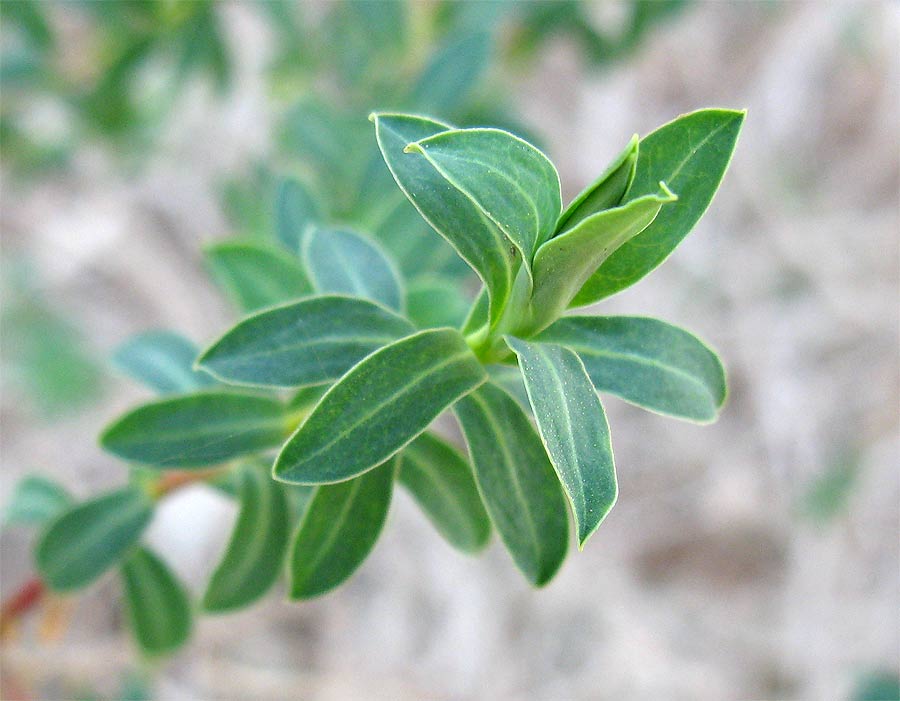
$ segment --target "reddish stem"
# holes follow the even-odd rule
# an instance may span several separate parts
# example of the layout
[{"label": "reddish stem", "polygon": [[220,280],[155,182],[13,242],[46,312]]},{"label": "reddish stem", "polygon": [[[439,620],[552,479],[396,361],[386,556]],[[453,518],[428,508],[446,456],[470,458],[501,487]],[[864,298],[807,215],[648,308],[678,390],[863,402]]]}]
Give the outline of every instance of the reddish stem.
[{"label": "reddish stem", "polygon": [[46,593],[46,587],[39,577],[33,577],[22,585],[16,593],[5,602],[0,610],[0,638],[6,637],[13,623],[20,617],[36,607]]}]

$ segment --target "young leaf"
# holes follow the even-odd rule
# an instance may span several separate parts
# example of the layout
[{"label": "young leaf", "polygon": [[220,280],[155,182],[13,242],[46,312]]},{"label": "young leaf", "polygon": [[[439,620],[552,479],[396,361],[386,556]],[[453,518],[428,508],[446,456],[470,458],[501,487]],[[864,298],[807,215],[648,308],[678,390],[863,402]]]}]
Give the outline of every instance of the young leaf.
[{"label": "young leaf", "polygon": [[446,44],[434,54],[416,82],[410,97],[410,103],[413,109],[426,113],[445,114],[459,108],[474,88],[487,67],[491,51],[491,35],[483,31],[464,32],[461,37]]},{"label": "young leaf", "polygon": [[298,254],[301,249],[301,243],[306,232],[320,222],[322,217],[318,204],[307,188],[299,180],[292,178],[282,178],[278,184],[276,196],[275,210],[276,216],[276,234],[279,241],[292,253]]},{"label": "young leaf", "polygon": [[125,601],[132,634],[143,655],[154,656],[172,652],[185,643],[189,636],[191,628],[191,613],[189,599],[183,587],[162,560],[145,548],[139,546],[124,562],[121,570],[124,584]]},{"label": "young leaf", "polygon": [[76,505],[53,520],[39,541],[35,554],[36,566],[42,578],[51,589],[61,592],[76,590],[91,584],[120,559],[137,543],[153,514],[153,502],[145,492],[135,487],[127,487]]},{"label": "young leaf", "polygon": [[420,332],[386,346],[362,360],[326,393],[306,420],[285,444],[274,465],[274,478],[287,482],[311,484],[339,482],[360,474],[384,462],[424,431],[434,418],[457,400],[485,381],[486,374],[458,331],[451,329],[437,329]]},{"label": "young leaf", "polygon": [[411,493],[435,527],[450,544],[464,552],[474,553],[483,549],[489,541],[491,529],[489,518],[482,503],[471,469],[464,457],[444,440],[426,432],[406,447],[400,455],[399,480]]},{"label": "young leaf", "polygon": [[0,526],[5,527],[12,525],[41,525],[50,521],[71,505],[72,499],[68,492],[59,484],[47,478],[36,475],[31,475],[22,479],[16,486],[3,512]]},{"label": "young leaf", "polygon": [[323,594],[341,584],[355,572],[371,551],[382,530],[391,500],[396,459],[392,459],[381,466],[353,479],[336,484],[318,487],[307,509],[291,547],[289,570],[290,579],[289,594],[292,599],[307,599]]},{"label": "young leaf", "polygon": [[553,234],[561,209],[560,181],[556,169],[546,156],[530,144],[508,132],[499,129],[478,128],[445,131],[410,143],[405,151],[420,154],[439,174],[445,182],[442,191],[446,191],[448,185],[460,193],[499,228],[516,247],[529,266],[536,248]]},{"label": "young leaf", "polygon": [[195,467],[213,464],[273,447],[283,440],[288,428],[288,421],[282,403],[267,397],[221,391],[210,391],[166,399],[142,405],[121,417],[106,429],[101,436],[101,445],[110,452],[126,460],[161,467]]},{"label": "young leaf", "polygon": [[328,295],[314,297],[266,310],[245,318],[204,351],[197,361],[199,366],[222,380],[231,384],[284,387],[296,387],[319,384],[336,380],[361,359],[378,348],[414,332],[412,324],[401,316],[370,301],[349,297]]},{"label": "young leaf", "polygon": [[459,401],[454,408],[467,442],[478,486],[491,519],[517,566],[534,586],[542,586],[550,581],[561,565],[566,555],[569,529],[566,503],[559,482],[538,436],[524,411],[510,395],[489,382]]},{"label": "young leaf", "polygon": [[285,493],[281,485],[272,480],[269,470],[258,462],[249,462],[240,469],[240,511],[224,556],[214,572],[203,598],[203,609],[210,612],[221,612],[242,608],[263,596],[276,581],[283,565],[289,537],[289,510]]},{"label": "young leaf", "polygon": [[572,228],[588,217],[620,204],[634,177],[638,154],[639,138],[635,134],[624,150],[610,165],[605,172],[575,198],[564,211],[558,221],[555,235]]},{"label": "young leaf", "polygon": [[510,293],[516,271],[520,264],[515,247],[511,245],[502,232],[472,201],[459,191],[448,187],[445,179],[422,157],[405,153],[406,146],[421,139],[449,130],[449,126],[420,117],[396,114],[372,115],[376,128],[376,135],[383,157],[398,185],[427,222],[454,247],[459,254],[478,274],[488,289],[490,298],[490,320],[497,321]]},{"label": "young leaf", "polygon": [[636,317],[587,317],[573,316],[560,319],[536,337],[538,341],[563,345],[575,351],[584,363],[593,384],[598,391],[610,393],[639,406],[659,413],[702,423],[714,421],[727,393],[724,369],[715,353],[689,332],[656,319]]},{"label": "young leaf", "polygon": [[572,306],[584,306],[595,302],[630,286],[650,272],[663,261],[690,231],[707,208],[720,183],[730,161],[745,114],[741,111],[706,109],[683,115],[641,139],[635,177],[626,197],[632,199],[655,193],[659,182],[663,181],[680,195],[678,202],[666,208],[647,229],[617,250],[592,276],[573,300]]},{"label": "young leaf", "polygon": [[541,343],[529,343],[513,337],[506,337],[506,341],[518,357],[528,395],[544,445],[572,506],[578,532],[579,548],[583,548],[585,542],[596,530],[616,501],[617,487],[612,447],[605,413],[582,363],[574,352],[560,346]]},{"label": "young leaf", "polygon": [[133,336],[117,348],[112,357],[113,363],[123,372],[161,394],[185,393],[215,384],[215,380],[206,373],[194,370],[193,366],[198,350],[189,340],[178,334],[168,331],[149,331]]},{"label": "young leaf", "polygon": [[403,297],[399,275],[393,263],[375,243],[352,231],[316,228],[310,231],[305,238],[303,248],[303,258],[315,288],[321,293],[345,294],[372,300],[396,311],[402,311]]},{"label": "young leaf", "polygon": [[466,318],[470,303],[460,292],[459,285],[448,279],[435,276],[423,277],[409,285],[406,299],[407,316],[421,329],[448,326],[459,328]]},{"label": "young leaf", "polygon": [[277,248],[253,242],[226,241],[209,246],[205,251],[208,264],[213,276],[235,305],[244,312],[249,312],[302,297],[310,293],[312,288],[301,264],[296,258]]}]

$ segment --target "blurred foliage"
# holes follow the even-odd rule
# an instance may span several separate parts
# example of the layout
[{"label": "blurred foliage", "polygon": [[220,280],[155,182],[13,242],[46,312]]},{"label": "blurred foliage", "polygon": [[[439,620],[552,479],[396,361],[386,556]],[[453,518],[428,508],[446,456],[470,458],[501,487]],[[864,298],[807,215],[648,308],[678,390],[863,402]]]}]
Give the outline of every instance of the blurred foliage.
[{"label": "blurred foliage", "polygon": [[862,676],[859,680],[851,698],[852,701],[900,701],[900,676],[893,672],[881,671],[873,671]]},{"label": "blurred foliage", "polygon": [[849,508],[849,501],[859,482],[859,464],[857,456],[848,450],[843,450],[834,460],[832,464],[811,480],[801,500],[799,507],[800,514],[814,524],[820,527],[826,526],[847,512]]}]

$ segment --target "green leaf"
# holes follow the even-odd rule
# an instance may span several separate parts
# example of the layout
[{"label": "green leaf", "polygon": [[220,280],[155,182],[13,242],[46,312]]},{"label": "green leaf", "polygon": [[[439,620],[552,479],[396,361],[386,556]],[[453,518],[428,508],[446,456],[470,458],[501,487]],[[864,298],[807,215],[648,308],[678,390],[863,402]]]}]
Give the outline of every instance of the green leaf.
[{"label": "green leaf", "polygon": [[190,604],[187,593],[164,562],[146,548],[140,547],[131,554],[122,566],[126,609],[134,640],[144,655],[155,656],[172,652],[183,645],[188,639],[192,624]]},{"label": "green leaf", "polygon": [[303,258],[315,288],[321,293],[345,294],[372,300],[400,312],[403,305],[403,293],[398,273],[393,263],[374,242],[352,231],[316,228],[310,231],[305,238],[303,248]]},{"label": "green leaf", "polygon": [[205,251],[208,264],[213,276],[227,295],[240,310],[249,312],[302,297],[310,293],[313,289],[299,260],[280,249],[259,243],[251,242],[227,241],[209,246]]},{"label": "green leaf", "polygon": [[214,464],[273,447],[283,440],[288,429],[288,418],[280,402],[267,397],[221,391],[209,391],[203,393],[181,396],[145,404],[124,415],[107,428],[101,436],[101,445],[110,452],[126,460],[161,467],[196,467]]},{"label": "green leaf", "polygon": [[307,599],[323,594],[340,585],[356,571],[371,551],[382,530],[391,500],[396,459],[353,479],[336,484],[318,487],[306,511],[292,545],[289,568],[290,581],[289,594],[292,599]]},{"label": "green leaf", "polygon": [[408,285],[406,305],[408,317],[420,328],[433,328],[447,326],[459,328],[467,317],[470,303],[460,292],[459,285],[450,280],[436,276],[420,277]]},{"label": "green leaf", "polygon": [[622,153],[617,156],[604,173],[578,195],[568,206],[559,218],[556,228],[556,235],[572,228],[588,217],[620,204],[634,178],[638,154],[639,136],[635,134]]},{"label": "green leaf", "polygon": [[119,560],[136,544],[152,517],[154,504],[146,492],[135,487],[126,487],[74,506],[53,520],[40,540],[35,553],[36,566],[42,578],[51,589],[61,592],[76,590],[91,584]]},{"label": "green leaf", "polygon": [[199,351],[189,340],[178,334],[168,331],[149,331],[134,335],[116,349],[112,357],[113,362],[122,372],[161,394],[171,394],[188,392],[215,384],[215,380],[206,373],[194,370],[193,365]]},{"label": "green leaf", "polygon": [[422,157],[405,153],[406,146],[421,139],[449,130],[451,127],[425,118],[398,114],[379,114],[371,116],[375,123],[377,140],[385,161],[400,188],[428,223],[447,240],[465,261],[475,270],[487,287],[490,295],[490,320],[497,321],[510,294],[516,271],[520,264],[515,247],[511,245],[498,227],[476,207],[472,201],[458,190],[448,187],[445,179]]},{"label": "green leaf", "polygon": [[474,553],[483,549],[489,541],[491,529],[489,518],[482,503],[471,469],[464,457],[444,440],[426,432],[406,447],[400,455],[399,480],[411,493],[435,527],[450,544],[464,552]]},{"label": "green leaf", "polygon": [[552,235],[561,211],[560,180],[555,168],[546,156],[532,145],[508,132],[498,129],[477,128],[446,131],[414,141],[406,147],[405,152],[420,154],[445,180],[442,191],[446,192],[448,185],[468,199],[481,214],[493,222],[515,246],[529,266],[536,248]]},{"label": "green leaf", "polygon": [[317,202],[310,192],[299,180],[292,178],[284,178],[279,181],[276,196],[275,210],[276,214],[276,234],[279,241],[292,253],[298,254],[301,248],[301,242],[306,232],[321,221],[322,215]]},{"label": "green leaf", "polygon": [[518,357],[529,399],[543,443],[572,506],[578,533],[579,548],[583,548],[585,542],[596,530],[617,500],[617,486],[611,440],[605,413],[583,364],[574,352],[558,345],[527,342],[507,336],[506,341]]},{"label": "green leaf", "polygon": [[72,499],[69,493],[55,481],[36,475],[29,475],[18,482],[4,510],[0,524],[3,528],[12,525],[42,525],[53,519],[71,505]]},{"label": "green leaf", "polygon": [[285,444],[274,465],[274,476],[281,481],[310,484],[339,482],[362,473],[384,462],[426,429],[433,419],[457,400],[485,381],[487,375],[457,330],[437,329],[417,333],[395,342],[368,356],[352,369],[324,395],[307,419]]},{"label": "green leaf", "polygon": [[224,556],[212,576],[203,599],[203,609],[212,612],[228,611],[244,607],[263,596],[276,581],[283,565],[289,537],[289,509],[285,493],[281,485],[272,480],[267,464],[256,461],[243,465],[240,471],[240,511]]},{"label": "green leaf", "polygon": [[718,109],[706,109],[683,115],[641,139],[635,177],[626,197],[632,199],[655,193],[661,180],[680,195],[678,202],[668,207],[639,235],[619,248],[589,280],[573,300],[573,306],[584,306],[595,302],[630,286],[650,272],[664,260],[690,231],[708,207],[728,167],[746,112]]},{"label": "green leaf", "polygon": [[716,354],[689,332],[656,319],[637,317],[604,317],[572,316],[560,319],[536,337],[538,341],[563,345],[575,351],[584,363],[593,384],[598,391],[607,392],[646,409],[663,414],[702,423],[714,421],[726,398],[727,390],[724,370]]},{"label": "green leaf", "polygon": [[592,274],[619,248],[650,225],[665,205],[676,201],[677,197],[668,190],[664,183],[660,183],[660,193],[639,198],[625,205],[594,214],[544,244],[537,252],[534,263],[534,291],[529,306],[528,318],[516,331],[523,335],[529,335],[547,326],[559,317]]},{"label": "green leaf", "polygon": [[446,114],[458,109],[479,82],[490,60],[491,48],[491,37],[489,33],[481,31],[465,32],[462,36],[442,46],[431,58],[413,88],[410,100],[413,109],[421,112],[437,114]]},{"label": "green leaf", "polygon": [[543,586],[556,574],[566,555],[569,529],[566,503],[557,477],[538,436],[524,411],[514,399],[501,389],[489,383],[459,401],[454,408],[467,442],[478,486],[491,519],[517,566],[534,586]]}]

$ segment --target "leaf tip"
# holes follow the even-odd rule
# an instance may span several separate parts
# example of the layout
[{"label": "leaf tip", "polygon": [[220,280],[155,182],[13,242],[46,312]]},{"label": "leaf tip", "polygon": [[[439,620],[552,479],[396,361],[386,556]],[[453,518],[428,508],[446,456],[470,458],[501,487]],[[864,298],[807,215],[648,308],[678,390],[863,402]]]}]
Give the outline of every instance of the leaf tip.
[{"label": "leaf tip", "polygon": [[419,142],[413,142],[408,144],[404,147],[403,152],[408,154],[415,153],[424,154],[424,150],[422,146]]},{"label": "leaf tip", "polygon": [[659,181],[658,185],[662,193],[664,198],[667,203],[673,202],[679,200],[678,195],[673,192],[667,185],[664,181]]}]

